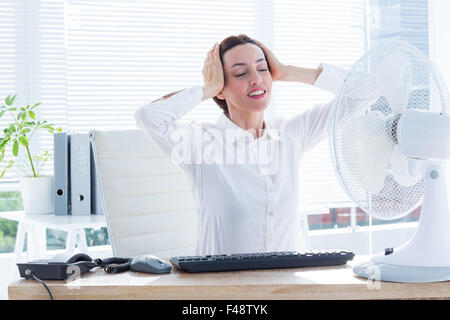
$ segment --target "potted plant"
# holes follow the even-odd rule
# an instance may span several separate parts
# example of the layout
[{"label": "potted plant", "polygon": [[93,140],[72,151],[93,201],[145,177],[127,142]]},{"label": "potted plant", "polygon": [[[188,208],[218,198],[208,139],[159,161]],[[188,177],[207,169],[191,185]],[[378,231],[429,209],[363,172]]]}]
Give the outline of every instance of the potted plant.
[{"label": "potted plant", "polygon": [[[32,154],[30,147],[32,137],[38,131],[46,130],[52,134],[56,131],[60,132],[61,128],[56,128],[45,120],[41,121],[36,119],[35,109],[42,103],[40,102],[33,105],[19,108],[14,105],[16,101],[16,95],[12,96],[8,95],[5,100],[5,104],[0,107],[0,119],[6,114],[11,115],[11,122],[4,126],[0,140],[0,160],[4,167],[1,171],[0,178],[2,178],[8,169],[14,167],[18,173],[20,170],[20,188],[25,212],[33,214],[45,214],[52,213],[54,209],[53,191],[54,187],[53,175],[48,176],[41,175],[40,172],[45,163],[52,157],[48,150],[44,150],[41,154]],[[5,151],[8,146],[12,146],[12,155],[17,159],[5,161]]]}]

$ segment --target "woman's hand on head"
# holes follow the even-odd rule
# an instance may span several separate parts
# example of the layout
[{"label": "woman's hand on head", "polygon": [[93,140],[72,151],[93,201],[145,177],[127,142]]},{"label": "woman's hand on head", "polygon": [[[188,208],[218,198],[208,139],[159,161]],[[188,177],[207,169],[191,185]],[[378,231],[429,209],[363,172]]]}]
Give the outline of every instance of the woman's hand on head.
[{"label": "woman's hand on head", "polygon": [[265,55],[271,71],[272,81],[283,81],[286,73],[286,65],[282,64],[268,48],[261,42],[257,40],[254,40],[263,51]]},{"label": "woman's hand on head", "polygon": [[220,59],[219,50],[219,45],[216,43],[213,47],[207,54],[202,72],[204,80],[202,101],[213,97],[217,95],[223,88],[224,84],[224,80],[223,67]]}]

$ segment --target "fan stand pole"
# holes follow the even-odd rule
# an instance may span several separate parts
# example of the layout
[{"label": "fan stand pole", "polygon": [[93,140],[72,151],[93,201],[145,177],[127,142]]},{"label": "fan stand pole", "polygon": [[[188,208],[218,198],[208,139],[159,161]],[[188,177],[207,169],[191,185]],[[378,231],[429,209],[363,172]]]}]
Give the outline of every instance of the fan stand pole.
[{"label": "fan stand pole", "polygon": [[450,215],[445,178],[444,163],[429,165],[426,174],[426,182],[424,195],[418,227],[411,239],[404,244],[394,249],[393,253],[386,255],[382,253],[375,255],[368,261],[355,265],[353,269],[354,273],[360,276],[373,279],[375,274],[381,281],[406,282],[429,282],[450,280]]}]

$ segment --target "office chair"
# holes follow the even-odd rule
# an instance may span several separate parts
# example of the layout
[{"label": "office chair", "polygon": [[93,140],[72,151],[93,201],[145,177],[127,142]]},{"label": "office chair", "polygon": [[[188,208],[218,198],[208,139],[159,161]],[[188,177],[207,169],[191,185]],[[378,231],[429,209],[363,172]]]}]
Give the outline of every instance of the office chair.
[{"label": "office chair", "polygon": [[139,129],[132,130],[93,130],[89,133],[92,142],[93,154],[100,186],[100,196],[103,200],[103,205],[105,212],[109,235],[114,255],[118,257],[129,257],[142,254],[153,254],[163,258],[180,255],[194,255],[196,242],[197,220],[191,187],[186,173],[169,158],[152,139],[148,137]]}]

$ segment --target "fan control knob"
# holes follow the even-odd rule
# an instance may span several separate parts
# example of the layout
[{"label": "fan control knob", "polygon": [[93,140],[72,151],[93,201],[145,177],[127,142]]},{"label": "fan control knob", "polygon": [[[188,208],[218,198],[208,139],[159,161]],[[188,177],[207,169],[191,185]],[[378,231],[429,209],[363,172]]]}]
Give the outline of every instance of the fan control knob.
[{"label": "fan control knob", "polygon": [[435,170],[432,170],[430,173],[430,177],[433,179],[437,179],[439,176],[439,172]]}]

